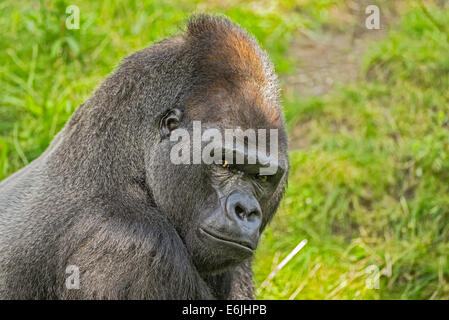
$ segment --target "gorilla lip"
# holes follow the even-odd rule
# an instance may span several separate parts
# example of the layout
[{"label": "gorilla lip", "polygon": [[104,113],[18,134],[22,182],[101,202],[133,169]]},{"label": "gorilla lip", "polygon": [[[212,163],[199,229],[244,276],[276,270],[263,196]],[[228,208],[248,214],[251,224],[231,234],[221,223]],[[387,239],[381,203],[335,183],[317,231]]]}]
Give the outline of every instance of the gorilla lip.
[{"label": "gorilla lip", "polygon": [[228,243],[226,244],[231,244],[247,251],[251,251],[251,254],[254,250],[250,243],[242,241],[235,240],[227,238],[224,238],[223,236],[212,233],[202,228],[198,229],[203,233],[207,235],[208,237],[212,237],[214,240],[218,240],[221,242]]}]

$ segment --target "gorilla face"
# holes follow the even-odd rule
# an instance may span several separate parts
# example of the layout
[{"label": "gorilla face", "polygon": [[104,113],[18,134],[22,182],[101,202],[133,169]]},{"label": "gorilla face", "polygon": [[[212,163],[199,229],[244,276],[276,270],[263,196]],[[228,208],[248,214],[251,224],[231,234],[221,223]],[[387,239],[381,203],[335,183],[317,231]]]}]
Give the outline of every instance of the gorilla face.
[{"label": "gorilla face", "polygon": [[[238,263],[252,255],[257,247],[260,235],[268,220],[274,213],[267,205],[270,197],[275,191],[285,170],[279,167],[276,174],[272,176],[259,175],[259,164],[233,165],[225,163],[224,165],[213,165],[208,168],[213,192],[208,195],[208,205],[202,207],[199,211],[199,218],[197,226],[190,236],[201,241],[202,245],[195,248],[193,256],[202,261],[201,270],[212,271],[223,269]],[[209,248],[207,256],[204,256],[204,248]]]},{"label": "gorilla face", "polygon": [[[234,145],[231,151],[225,146],[217,156],[223,159],[211,164],[173,164],[170,155],[171,150],[176,142],[170,141],[170,135],[174,129],[181,128],[186,129],[192,137],[192,119],[183,116],[181,111],[175,109],[170,111],[161,118],[159,127],[161,132],[162,139],[148,154],[148,181],[156,205],[168,218],[175,227],[186,246],[198,270],[203,273],[209,274],[223,271],[251,257],[257,247],[261,232],[275,213],[284,189],[287,166],[287,158],[285,150],[280,150],[276,162],[277,170],[273,175],[260,175],[260,169],[269,165],[263,154],[255,157],[258,161],[254,164],[248,164],[251,150],[244,146]],[[243,164],[231,164],[226,161],[225,154],[232,154],[235,158],[239,153],[245,160]],[[215,128],[223,132],[223,123],[209,123],[208,128]],[[194,155],[190,154],[190,160]]]}]

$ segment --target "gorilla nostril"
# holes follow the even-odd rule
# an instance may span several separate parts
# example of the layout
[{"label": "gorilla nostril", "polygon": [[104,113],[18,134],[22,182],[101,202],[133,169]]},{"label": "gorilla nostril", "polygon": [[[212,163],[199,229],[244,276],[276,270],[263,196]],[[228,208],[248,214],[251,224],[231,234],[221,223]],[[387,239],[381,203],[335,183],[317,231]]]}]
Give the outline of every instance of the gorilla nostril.
[{"label": "gorilla nostril", "polygon": [[233,192],[227,197],[226,202],[226,213],[231,221],[238,224],[243,223],[242,226],[255,225],[258,220],[260,224],[262,214],[260,206],[255,197],[250,194],[245,193],[241,192]]},{"label": "gorilla nostril", "polygon": [[234,212],[237,217],[242,220],[246,219],[251,220],[259,218],[261,215],[260,211],[256,208],[251,210],[244,205],[240,204],[242,203],[237,203],[234,208]]},{"label": "gorilla nostril", "polygon": [[248,219],[251,219],[260,217],[261,214],[260,213],[258,210],[255,210],[251,211],[248,215]]},{"label": "gorilla nostril", "polygon": [[239,204],[238,203],[235,207],[235,213],[240,219],[244,218],[245,214],[245,209]]}]

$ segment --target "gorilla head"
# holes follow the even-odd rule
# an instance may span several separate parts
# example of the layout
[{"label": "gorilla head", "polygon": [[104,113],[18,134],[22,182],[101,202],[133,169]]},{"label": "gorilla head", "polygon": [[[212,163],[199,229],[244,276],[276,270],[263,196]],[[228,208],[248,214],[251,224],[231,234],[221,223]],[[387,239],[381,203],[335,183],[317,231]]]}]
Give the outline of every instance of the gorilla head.
[{"label": "gorilla head", "polygon": [[[187,82],[189,87],[179,94],[175,105],[158,116],[160,139],[146,139],[152,142],[145,147],[146,157],[147,180],[157,206],[169,217],[188,248],[198,269],[202,272],[218,272],[236,264],[251,256],[256,248],[260,234],[276,210],[285,186],[287,163],[285,135],[273,70],[267,56],[250,36],[227,20],[201,16],[189,22],[186,36],[182,39],[185,52],[180,51],[180,56],[192,58],[193,71]],[[267,145],[275,141],[279,146],[278,155],[274,158],[276,169],[271,175],[260,175],[260,168],[267,165],[263,154],[254,154],[257,163],[248,164],[251,152],[258,152],[255,148],[248,148],[248,139],[227,146],[223,143],[223,149],[214,149],[216,158],[220,160],[226,154],[231,156],[231,161],[217,161],[211,164],[191,164],[201,148],[190,148],[191,153],[186,164],[173,164],[170,154],[176,139],[170,139],[173,130],[183,129],[188,131],[192,142],[196,137],[192,129],[194,120],[201,123],[203,131],[216,129],[224,138],[226,129],[256,130],[265,129],[268,135],[270,129],[278,134],[272,142],[267,136]],[[235,157],[238,152],[243,153],[244,163],[236,164]]]},{"label": "gorilla head", "polygon": [[[276,211],[285,189],[288,169],[287,142],[275,75],[267,55],[252,37],[227,19],[201,15],[190,20],[186,31],[180,35],[167,39],[127,57],[115,72],[108,77],[86,102],[79,107],[45,152],[32,163],[0,184],[0,298],[22,298],[45,299],[59,298],[168,299],[250,298],[254,295],[250,262],[261,233]],[[78,266],[80,273],[80,290],[67,290],[65,286],[65,271],[68,265]],[[226,138],[226,130],[243,131],[245,136],[228,144]],[[174,161],[173,156],[181,145],[183,161]],[[207,155],[219,161],[206,162]],[[220,134],[222,140],[213,139],[214,134]]]}]

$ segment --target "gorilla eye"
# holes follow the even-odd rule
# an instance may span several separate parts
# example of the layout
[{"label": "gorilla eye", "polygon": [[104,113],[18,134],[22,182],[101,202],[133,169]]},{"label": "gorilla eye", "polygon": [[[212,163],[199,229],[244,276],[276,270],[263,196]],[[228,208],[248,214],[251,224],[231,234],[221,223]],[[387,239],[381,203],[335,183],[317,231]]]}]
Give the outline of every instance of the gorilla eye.
[{"label": "gorilla eye", "polygon": [[172,119],[167,119],[167,127],[169,131],[173,131],[174,130],[178,127],[179,123],[177,119],[171,118]]},{"label": "gorilla eye", "polygon": [[261,175],[257,174],[256,177],[259,181],[266,182],[268,180],[268,176],[266,175]]}]

